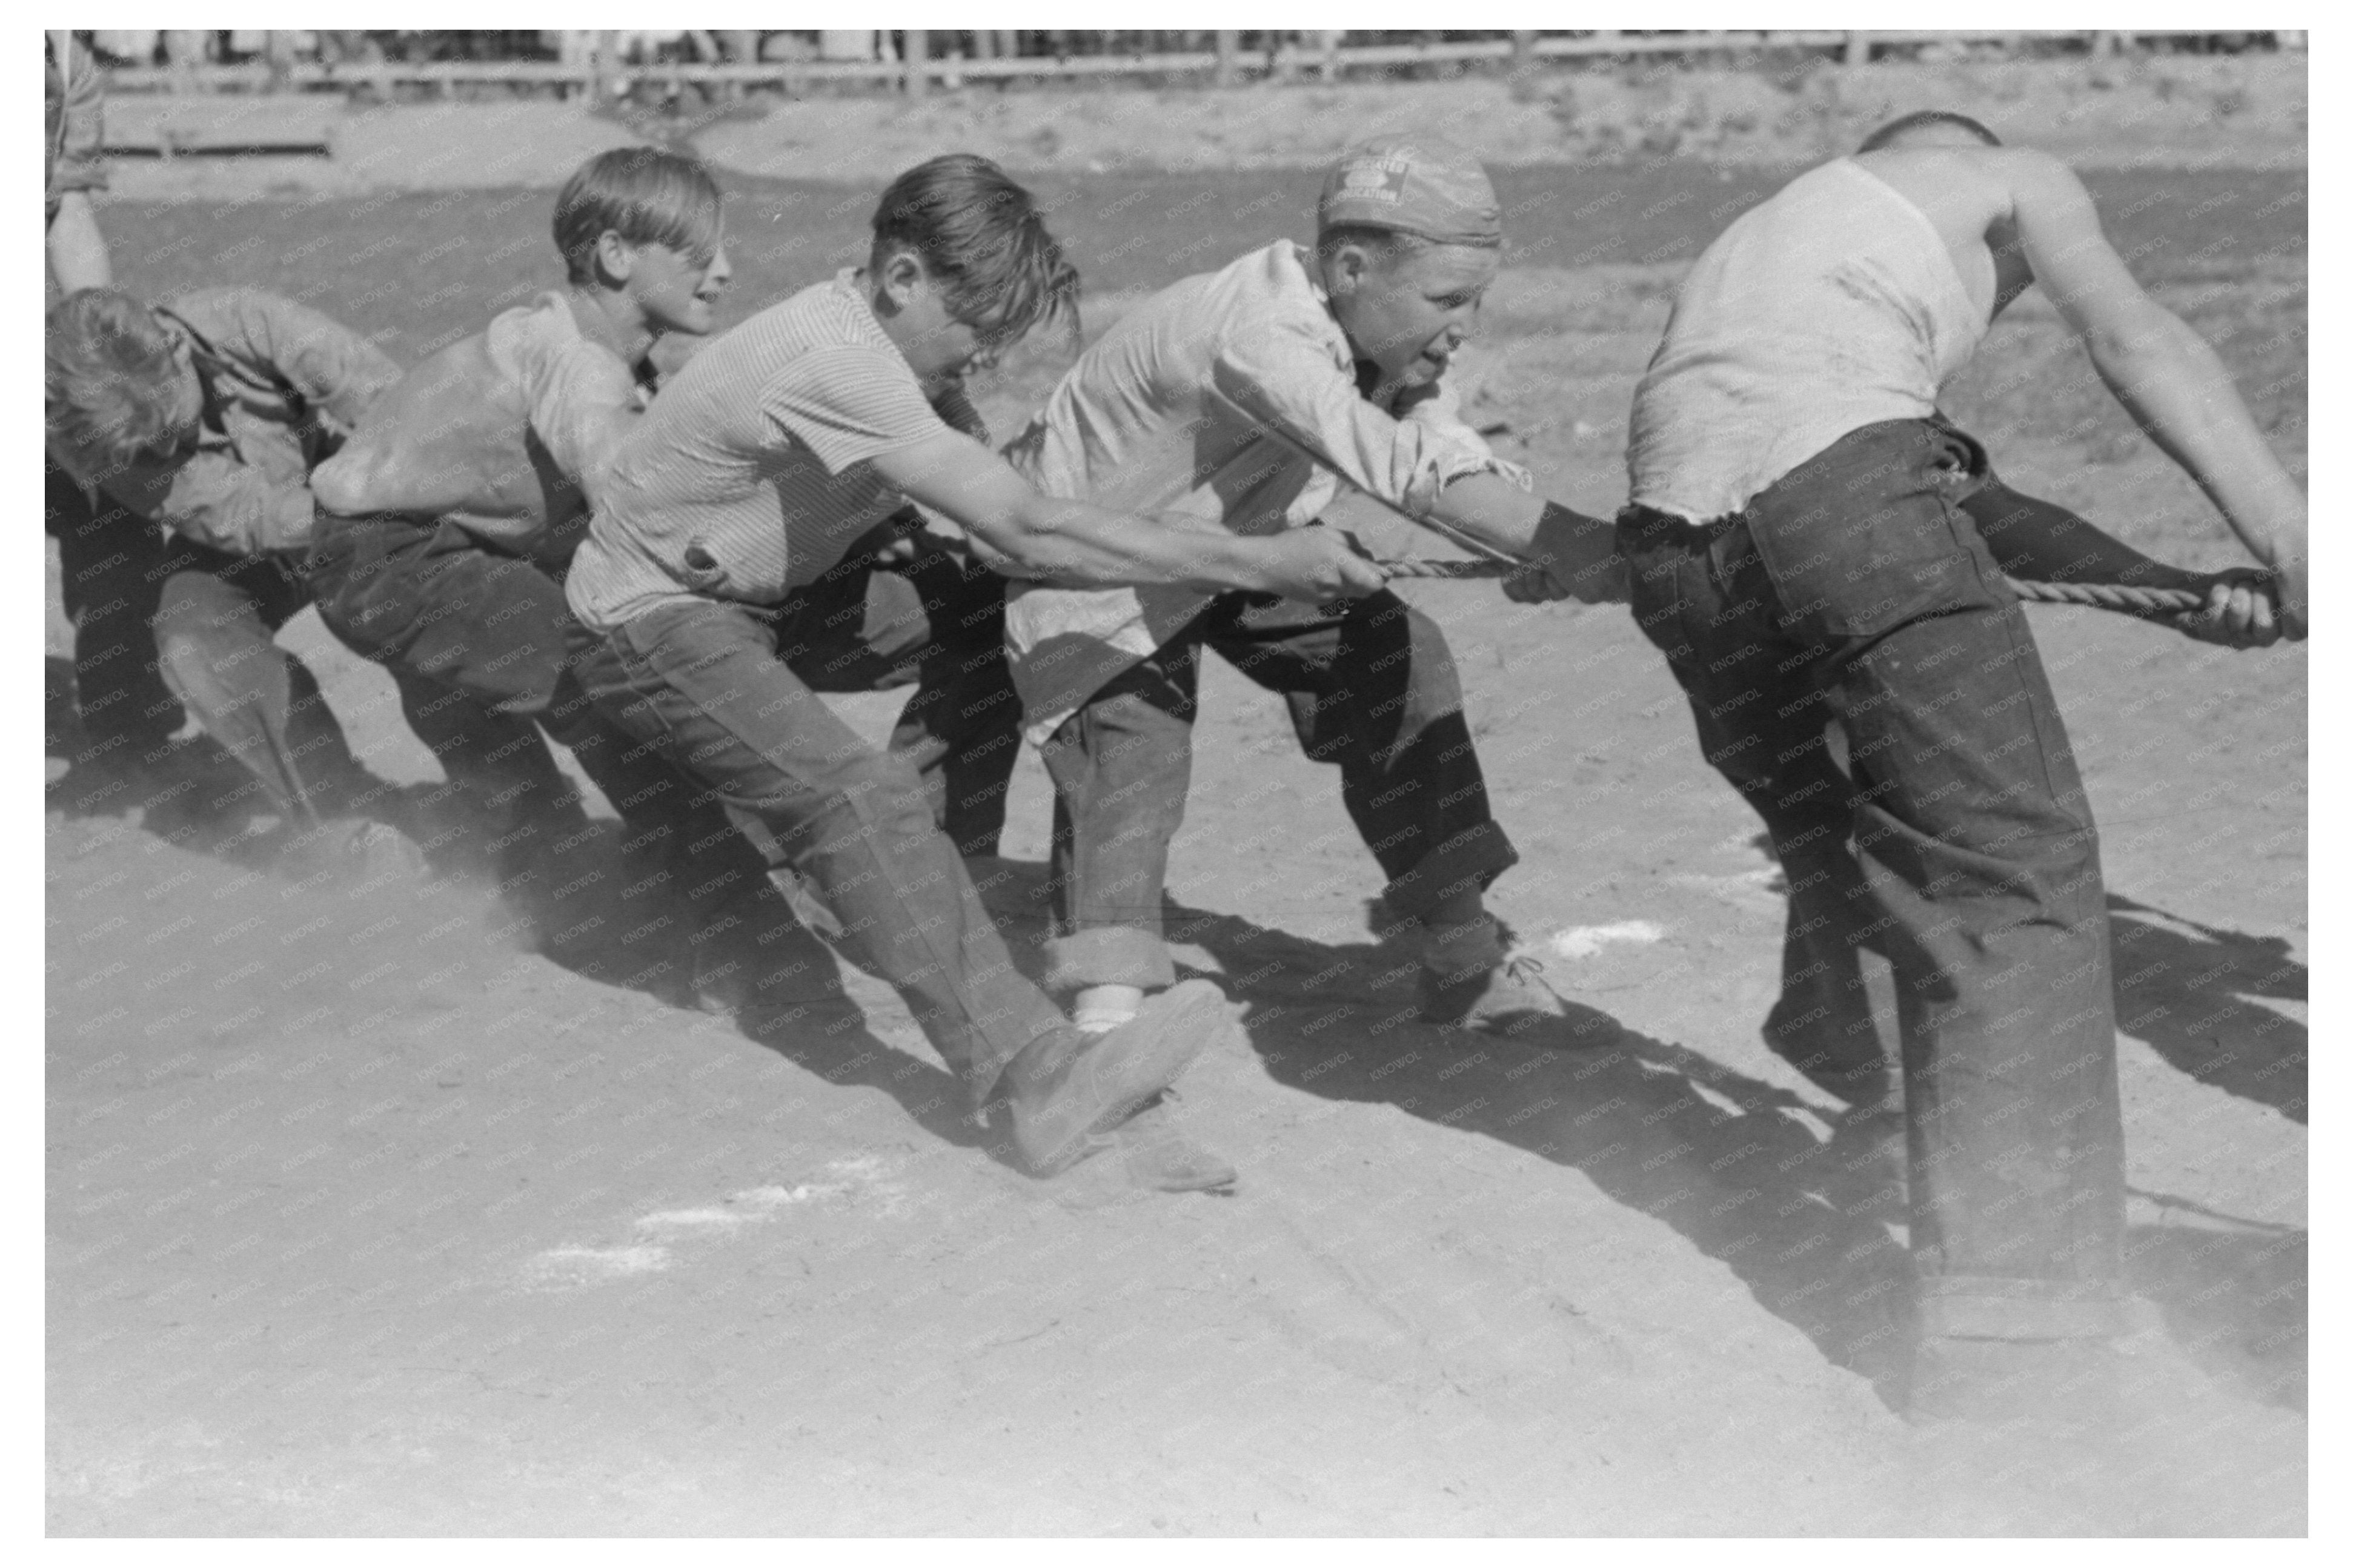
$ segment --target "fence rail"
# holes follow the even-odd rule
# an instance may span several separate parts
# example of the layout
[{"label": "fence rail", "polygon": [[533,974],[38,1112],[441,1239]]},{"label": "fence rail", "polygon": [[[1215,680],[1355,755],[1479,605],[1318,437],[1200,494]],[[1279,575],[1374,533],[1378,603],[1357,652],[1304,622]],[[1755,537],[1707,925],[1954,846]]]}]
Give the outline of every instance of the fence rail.
[{"label": "fence rail", "polygon": [[[1559,35],[1371,45],[1285,43],[1274,48],[1238,49],[1225,34],[1215,50],[1089,55],[841,60],[798,59],[733,63],[682,62],[624,63],[617,59],[471,61],[266,62],[115,68],[109,76],[116,90],[334,89],[369,87],[383,94],[402,84],[445,90],[464,83],[586,91],[602,81],[613,92],[642,83],[795,87],[823,82],[894,82],[912,93],[972,80],[1206,75],[1226,82],[1259,74],[1286,80],[1308,73],[1330,81],[1354,71],[1383,71],[1419,65],[1683,56],[1703,58],[1776,52],[1825,53],[1854,66],[1871,62],[1875,51],[1936,43],[1966,44],[2084,43],[2094,52],[2119,52],[2145,43],[2208,37],[2204,34],[2100,31],[1814,30]],[[2302,33],[2274,34],[2277,48],[2302,48]],[[911,54],[926,53],[921,34],[910,34]]]}]

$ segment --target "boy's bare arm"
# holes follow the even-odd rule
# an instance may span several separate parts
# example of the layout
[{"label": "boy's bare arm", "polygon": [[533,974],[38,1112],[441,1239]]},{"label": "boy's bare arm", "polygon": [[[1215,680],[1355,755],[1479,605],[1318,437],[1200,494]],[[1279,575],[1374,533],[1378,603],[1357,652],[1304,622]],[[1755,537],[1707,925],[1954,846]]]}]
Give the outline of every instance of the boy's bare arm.
[{"label": "boy's bare arm", "polygon": [[299,302],[258,290],[247,290],[233,295],[227,351],[264,364],[297,388],[322,417],[326,429],[346,438],[360,423],[376,398],[401,380],[402,370],[380,347],[342,323]]},{"label": "boy's bare arm", "polygon": [[58,213],[47,228],[47,245],[49,267],[62,294],[84,289],[111,287],[112,277],[110,253],[95,217],[94,207],[87,192],[71,190],[61,196]]},{"label": "boy's bare arm", "polygon": [[2055,158],[2023,151],[1997,155],[2010,186],[2019,236],[2036,280],[2084,343],[2097,372],[2136,422],[2200,484],[2251,553],[2278,577],[2287,636],[2302,638],[2307,617],[2306,496],[2274,454],[2219,357],[2191,329],[2146,294],[2108,242],[2081,181]]}]

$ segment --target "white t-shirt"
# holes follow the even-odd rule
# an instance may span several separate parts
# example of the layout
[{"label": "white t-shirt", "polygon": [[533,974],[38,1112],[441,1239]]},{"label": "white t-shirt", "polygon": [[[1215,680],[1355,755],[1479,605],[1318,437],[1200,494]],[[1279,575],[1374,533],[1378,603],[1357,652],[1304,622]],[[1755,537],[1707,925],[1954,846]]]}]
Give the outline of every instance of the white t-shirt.
[{"label": "white t-shirt", "polygon": [[1632,502],[1699,522],[1736,514],[1766,488],[1850,432],[1882,420],[1927,418],[1944,381],[1970,358],[1988,328],[1988,313],[1971,301],[1937,229],[1915,206],[1860,164],[1843,158],[1805,174],[1729,227],[1700,257],[1680,291],[1663,338],[1634,395],[1628,456]]}]

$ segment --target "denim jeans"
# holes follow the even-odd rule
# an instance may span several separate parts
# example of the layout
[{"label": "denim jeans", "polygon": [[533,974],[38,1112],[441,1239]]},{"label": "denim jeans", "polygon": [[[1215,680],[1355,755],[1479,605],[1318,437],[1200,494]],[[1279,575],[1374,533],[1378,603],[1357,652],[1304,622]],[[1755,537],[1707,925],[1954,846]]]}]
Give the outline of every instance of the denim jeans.
[{"label": "denim jeans", "polygon": [[1911,1169],[1912,1236],[1923,1333],[1989,1338],[2062,1338],[2114,1332],[2125,1179],[2105,899],[2093,821],[2038,653],[2018,603],[1962,501],[1980,463],[1974,441],[1931,421],[1891,421],[1856,430],[1762,493],[1740,514],[1702,526],[1636,507],[1620,515],[1620,542],[1633,568],[1633,612],[1689,695],[1704,756],[1763,816],[1790,888],[1781,997],[1767,1026],[1776,1047],[1813,1073],[1867,1072],[1880,1054],[1858,959],[1872,948],[1892,966]]},{"label": "denim jeans", "polygon": [[733,840],[727,821],[691,780],[616,728],[591,701],[573,668],[580,630],[557,579],[533,561],[488,549],[451,524],[400,515],[340,516],[322,510],[308,571],[322,619],[335,636],[392,673],[408,722],[457,784],[492,814],[502,853],[560,840],[582,822],[576,800],[531,726],[565,746],[622,819],[628,897],[682,898],[691,920],[757,880],[754,869],[730,863]]},{"label": "denim jeans", "polygon": [[1058,932],[1049,949],[1054,983],[1074,987],[1111,984],[1165,987],[1176,978],[1163,936],[1162,902],[1169,845],[1182,822],[1189,783],[1199,650],[1212,648],[1259,685],[1285,696],[1304,754],[1340,768],[1344,808],[1388,879],[1383,897],[1397,914],[1418,917],[1464,887],[1482,890],[1517,861],[1507,836],[1493,821],[1449,651],[1437,625],[1393,594],[1381,591],[1332,611],[1261,594],[1224,593],[1153,654],[1108,683],[1048,738],[1042,756],[1058,792],[1051,866]]},{"label": "denim jeans", "polygon": [[773,869],[788,870],[812,885],[843,928],[839,941],[855,962],[894,986],[940,1055],[981,1100],[1014,1055],[1037,1040],[1070,1027],[1060,1012],[1018,971],[974,889],[954,842],[935,825],[934,804],[914,763],[903,753],[874,750],[828,709],[802,673],[779,657],[776,622],[749,608],[710,599],[650,609],[620,626],[577,669],[601,711],[632,738],[706,785]]}]

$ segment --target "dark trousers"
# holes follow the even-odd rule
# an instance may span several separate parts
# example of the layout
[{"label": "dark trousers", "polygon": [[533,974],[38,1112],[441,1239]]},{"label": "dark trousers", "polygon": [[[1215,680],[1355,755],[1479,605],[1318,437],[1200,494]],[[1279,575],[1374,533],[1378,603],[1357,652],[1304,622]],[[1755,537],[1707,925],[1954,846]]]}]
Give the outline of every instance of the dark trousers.
[{"label": "dark trousers", "polygon": [[133,765],[147,754],[160,750],[183,721],[183,706],[160,676],[152,624],[171,565],[167,545],[153,524],[79,485],[66,472],[45,460],[45,528],[59,546],[64,608],[75,630],[74,656],[76,706],[81,729],[77,767]]},{"label": "dark trousers", "polygon": [[890,750],[911,763],[923,779],[936,820],[964,856],[996,853],[1005,821],[1006,799],[1019,748],[1019,705],[1004,655],[1005,580],[938,550],[921,550],[906,564],[877,567],[871,560],[890,524],[855,545],[842,563],[767,615],[776,629],[776,653],[813,692],[851,693],[915,685],[891,736]]},{"label": "dark trousers", "polygon": [[1419,918],[1452,893],[1483,889],[1517,860],[1507,837],[1493,821],[1449,651],[1436,623],[1385,591],[1330,611],[1262,594],[1225,593],[1159,650],[1105,685],[1050,736],[1042,753],[1057,791],[1052,866],[1057,930],[1050,953],[1053,983],[1074,987],[1118,983],[1150,988],[1174,983],[1161,918],[1168,848],[1183,819],[1188,788],[1200,649],[1213,649],[1257,684],[1284,695],[1304,754],[1340,768],[1344,807],[1388,879],[1383,898],[1396,913]]},{"label": "dark trousers", "polygon": [[[854,961],[894,986],[941,1056],[980,1098],[1020,1050],[1069,1024],[1049,1000],[1019,974],[973,887],[955,842],[934,823],[940,790],[930,788],[909,754],[871,748],[816,694],[818,683],[844,680],[855,659],[838,665],[859,618],[844,613],[828,629],[826,616],[856,603],[840,589],[830,612],[809,599],[773,619],[745,607],[706,599],[653,609],[625,623],[578,665],[581,680],[619,729],[708,785],[772,868],[791,873],[814,888],[840,926],[839,942]],[[1003,683],[1001,644],[965,673],[986,700],[918,694],[936,723],[962,717],[1012,729],[1011,705],[988,695]],[[790,664],[779,654],[778,624],[794,629]],[[955,666],[935,660],[928,668],[944,677]]]},{"label": "dark trousers", "polygon": [[578,629],[558,580],[532,560],[494,551],[448,523],[392,515],[344,517],[321,511],[309,572],[321,614],[332,632],[393,673],[411,728],[435,751],[450,779],[495,827],[503,865],[521,858],[508,853],[562,839],[584,822],[575,797],[532,726],[565,746],[622,818],[628,892],[682,894],[698,908],[723,900],[748,874],[726,864],[733,834],[694,783],[613,726],[590,700],[572,668]]},{"label": "dark trousers", "polygon": [[2020,608],[1962,501],[1977,461],[1968,439],[1926,422],[1896,421],[1857,430],[1769,488],[1738,515],[1702,527],[1635,507],[1620,517],[1620,542],[1633,568],[1633,612],[1691,698],[1704,755],[1763,816],[1790,886],[1783,993],[1767,1031],[1778,1048],[1816,1074],[1867,1070],[1878,1056],[1858,955],[1875,948],[1892,968],[1908,1128],[1913,1245],[1925,1333],[2024,1340],[2114,1332],[2125,1182],[2105,900],[2094,823],[2036,649]]}]

